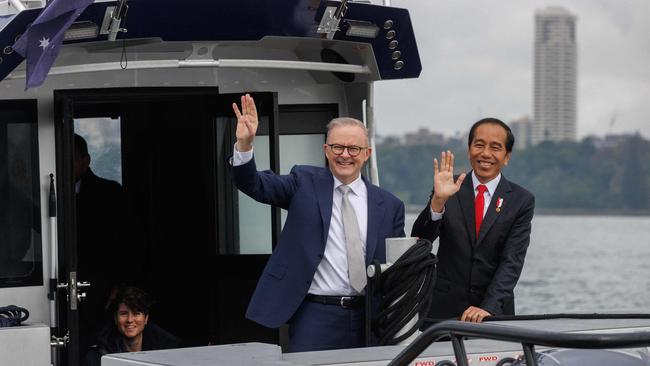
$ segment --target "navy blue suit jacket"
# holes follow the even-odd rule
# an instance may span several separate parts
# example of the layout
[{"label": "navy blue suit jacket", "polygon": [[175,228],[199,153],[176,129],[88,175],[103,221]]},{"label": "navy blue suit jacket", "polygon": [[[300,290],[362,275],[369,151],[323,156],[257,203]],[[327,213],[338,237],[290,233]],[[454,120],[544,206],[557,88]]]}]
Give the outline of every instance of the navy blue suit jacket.
[{"label": "navy blue suit jacket", "polygon": [[[411,235],[428,239],[432,241],[439,237],[437,278],[429,317],[434,319],[457,318],[471,305],[480,307],[494,315],[514,315],[514,288],[520,275],[529,242],[534,206],[534,196],[522,187],[509,181],[502,175],[484,218],[477,238],[475,230],[474,205],[475,196],[470,172],[459,191],[446,202],[443,219],[435,221],[431,220],[430,201],[414,223]],[[497,203],[502,198],[502,206],[497,210]]]},{"label": "navy blue suit jacket", "polygon": [[[263,272],[247,309],[246,317],[256,322],[271,328],[278,327],[289,320],[304,300],[318,266],[323,256],[327,239],[332,212],[334,182],[332,173],[326,168],[310,166],[294,166],[288,175],[278,175],[270,171],[257,172],[254,159],[249,162],[231,169],[234,182],[238,189],[257,201],[286,209],[288,213],[286,221],[274,251]],[[366,249],[366,266],[376,259],[385,263],[385,239],[389,237],[404,237],[404,204],[391,193],[369,183],[364,179],[368,194],[368,215]]]}]

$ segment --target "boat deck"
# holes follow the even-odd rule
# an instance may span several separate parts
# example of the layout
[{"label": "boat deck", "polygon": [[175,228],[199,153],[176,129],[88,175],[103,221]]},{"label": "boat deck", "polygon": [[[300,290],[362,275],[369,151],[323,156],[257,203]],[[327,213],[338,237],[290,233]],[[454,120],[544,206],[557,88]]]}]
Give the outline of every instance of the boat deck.
[{"label": "boat deck", "polygon": [[[282,354],[279,346],[257,343],[240,344],[191,348],[110,355],[102,360],[102,366],[149,365],[181,366],[226,365],[341,365],[385,365],[399,354],[406,346],[391,346],[338,350]],[[521,327],[540,330],[560,332],[589,332],[606,333],[644,331],[650,331],[650,319],[582,319],[558,318],[556,319],[504,321],[490,323],[510,327]],[[513,342],[496,341],[485,339],[467,339],[465,346],[471,363],[479,363],[483,365],[493,365],[505,357],[518,357],[522,352],[521,345]],[[451,342],[436,342],[428,347],[412,364],[418,366],[432,365],[444,359],[454,360]]]}]

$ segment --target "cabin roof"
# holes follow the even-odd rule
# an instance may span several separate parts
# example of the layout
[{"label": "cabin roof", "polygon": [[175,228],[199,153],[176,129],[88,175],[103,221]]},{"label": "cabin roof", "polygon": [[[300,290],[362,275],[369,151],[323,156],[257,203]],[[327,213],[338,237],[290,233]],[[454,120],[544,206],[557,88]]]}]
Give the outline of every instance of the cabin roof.
[{"label": "cabin roof", "polygon": [[[167,53],[168,47],[188,48],[187,44],[194,44],[204,42],[215,44],[236,44],[248,41],[259,41],[269,37],[273,38],[282,37],[312,40],[310,48],[315,44],[325,48],[339,44],[364,44],[370,46],[374,60],[369,66],[377,69],[371,72],[377,79],[398,79],[419,77],[421,66],[416,42],[408,11],[404,9],[362,3],[350,2],[340,28],[331,41],[323,39],[323,35],[316,32],[327,6],[338,6],[339,2],[333,1],[305,0],[263,1],[253,0],[221,1],[187,0],[180,2],[175,0],[129,0],[129,8],[124,26],[129,32],[117,34],[118,42],[108,41],[105,33],[86,40],[64,41],[59,58],[65,57],[66,49],[77,49],[81,46],[89,53],[121,48],[121,39],[127,40],[129,46],[158,44],[157,49]],[[37,17],[42,9],[27,9],[17,14],[0,32],[0,81],[11,74],[23,61],[23,57],[11,49],[14,42]],[[116,2],[92,3],[75,22],[93,22],[101,30],[107,14]],[[377,25],[379,31],[376,38],[364,38],[345,35],[348,20]],[[57,60],[57,65],[83,65],[92,62],[92,57],[69,57],[62,63]],[[389,43],[392,39],[398,41],[398,46],[390,50]],[[396,61],[403,61],[403,66],[397,70],[395,66]],[[387,39],[388,31],[394,31],[393,38]],[[394,51],[401,51],[396,60]],[[354,63],[346,58],[345,62]],[[362,55],[359,59],[368,58]]]}]

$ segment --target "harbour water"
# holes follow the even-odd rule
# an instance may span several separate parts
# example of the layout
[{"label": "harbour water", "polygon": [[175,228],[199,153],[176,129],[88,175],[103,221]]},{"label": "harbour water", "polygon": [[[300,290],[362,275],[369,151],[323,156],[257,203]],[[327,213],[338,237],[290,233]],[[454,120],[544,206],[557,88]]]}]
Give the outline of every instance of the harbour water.
[{"label": "harbour water", "polygon": [[[650,312],[650,221],[650,217],[614,216],[578,216],[536,215],[534,219],[530,245],[521,277],[515,290],[517,314],[579,313],[632,312]],[[408,213],[406,219],[407,236],[417,215]]]}]

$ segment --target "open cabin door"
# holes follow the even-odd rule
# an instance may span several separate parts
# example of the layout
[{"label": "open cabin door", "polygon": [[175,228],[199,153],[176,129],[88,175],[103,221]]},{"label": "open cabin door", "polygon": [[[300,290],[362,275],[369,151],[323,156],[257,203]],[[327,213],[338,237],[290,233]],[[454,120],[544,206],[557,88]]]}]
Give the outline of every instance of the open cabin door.
[{"label": "open cabin door", "polygon": [[[241,233],[239,221],[241,216],[239,198],[227,172],[227,161],[232,152],[236,121],[230,104],[239,100],[239,95],[219,95],[217,88],[131,88],[115,89],[55,91],[58,187],[59,193],[59,241],[63,264],[60,276],[70,283],[67,291],[76,293],[61,310],[70,339],[65,358],[68,365],[77,365],[84,357],[96,329],[90,329],[84,315],[89,304],[106,304],[106,289],[113,286],[110,280],[119,278],[123,285],[134,285],[147,291],[154,300],[149,320],[180,338],[182,347],[255,341],[278,342],[277,332],[257,325],[244,318],[246,306],[271,250],[270,244],[279,233],[281,222],[279,210],[265,206],[267,221],[249,226],[266,228],[265,240],[269,250],[248,252],[240,247],[240,236],[252,237],[248,230]],[[120,215],[108,207],[115,203],[98,200],[99,204],[83,203],[84,182],[76,187],[74,173],[75,158],[74,133],[86,138],[93,174],[120,183],[130,211],[129,215]],[[254,93],[260,117],[260,142],[255,151],[266,158],[268,167],[278,169],[277,97],[276,93]],[[140,230],[130,230],[116,243],[108,243],[103,237],[123,229],[124,221],[114,221],[116,216],[132,216]],[[93,251],[102,252],[102,274],[90,273],[88,262],[95,261]],[[90,287],[79,289],[79,282],[90,282]],[[86,226],[91,226],[96,236],[87,234]],[[108,315],[96,323],[113,321]],[[120,276],[127,271],[131,277]]]},{"label": "open cabin door", "polygon": [[80,280],[77,275],[77,265],[76,214],[75,207],[73,139],[74,113],[74,101],[70,98],[60,96],[55,94],[55,134],[58,204],[58,238],[60,258],[59,263],[59,283],[68,285],[61,289],[67,293],[57,293],[58,304],[59,333],[68,337],[60,361],[65,365],[79,365],[81,359],[80,355],[79,318],[78,314],[80,302],[83,298],[83,291],[79,291],[78,284]]},{"label": "open cabin door", "polygon": [[[89,276],[94,276],[83,300],[77,303],[69,302],[65,309],[71,345],[67,349],[69,365],[83,358],[92,335],[83,322],[85,308],[97,300],[97,288],[108,285],[102,281],[119,277],[127,271],[132,277],[122,281],[145,289],[155,301],[149,319],[179,338],[183,347],[250,342],[282,343],[281,332],[265,328],[246,319],[244,315],[250,298],[280,232],[284,215],[280,209],[255,202],[238,191],[233,185],[227,170],[235,139],[236,120],[231,104],[239,101],[240,94],[218,94],[217,88],[130,88],[124,89],[77,90],[55,92],[58,182],[60,195],[60,242],[65,270],[60,278],[88,281]],[[261,119],[255,144],[255,159],[259,169],[270,169],[286,175],[294,164],[326,165],[322,150],[327,122],[338,114],[337,104],[278,105],[276,92],[252,93]],[[131,215],[105,213],[113,201],[96,204],[91,214],[79,212],[84,185],[82,180],[79,196],[75,193],[73,136],[75,132],[87,139],[94,175],[120,182],[141,231],[131,231],[116,243],[108,244],[103,240],[107,233],[115,234],[124,223],[115,223],[113,218]],[[102,251],[103,273],[114,273],[103,277],[93,273],[83,274],[95,249]],[[81,239],[86,224],[92,226],[96,237]]]}]

